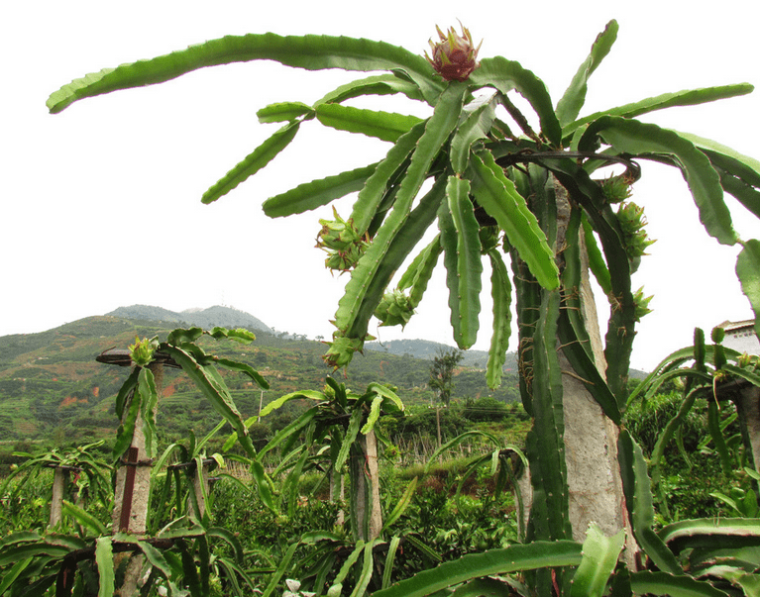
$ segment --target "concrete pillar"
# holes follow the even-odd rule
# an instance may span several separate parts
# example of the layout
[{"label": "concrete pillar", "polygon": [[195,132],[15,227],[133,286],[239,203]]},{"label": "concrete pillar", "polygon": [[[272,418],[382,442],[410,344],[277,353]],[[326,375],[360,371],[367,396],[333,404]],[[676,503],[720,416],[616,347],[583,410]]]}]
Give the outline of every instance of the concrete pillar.
[{"label": "concrete pillar", "polygon": [[66,480],[68,476],[68,471],[61,467],[55,467],[49,521],[48,527],[52,528],[60,522],[62,517],[62,504]]},{"label": "concrete pillar", "polygon": [[[144,424],[142,416],[138,413],[132,442],[117,473],[114,509],[112,515],[112,533],[124,532],[134,535],[145,536],[147,531],[147,522],[149,510],[151,468],[145,445]],[[125,566],[124,583],[113,593],[119,597],[131,597],[139,592],[138,582],[140,579],[144,563],[144,557],[141,553],[125,552],[116,555],[114,559],[115,568]],[[163,377],[163,365],[155,362],[148,366],[154,376],[158,397],[162,395]]]}]

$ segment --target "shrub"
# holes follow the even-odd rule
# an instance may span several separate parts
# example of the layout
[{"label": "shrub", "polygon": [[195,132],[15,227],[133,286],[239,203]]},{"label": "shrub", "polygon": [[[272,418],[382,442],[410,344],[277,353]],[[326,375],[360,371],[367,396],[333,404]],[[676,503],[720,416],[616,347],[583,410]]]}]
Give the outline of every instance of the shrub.
[{"label": "shrub", "polygon": [[484,397],[473,400],[468,398],[463,409],[463,416],[471,421],[477,422],[488,421],[502,421],[508,414],[507,406],[503,402],[491,397]]}]

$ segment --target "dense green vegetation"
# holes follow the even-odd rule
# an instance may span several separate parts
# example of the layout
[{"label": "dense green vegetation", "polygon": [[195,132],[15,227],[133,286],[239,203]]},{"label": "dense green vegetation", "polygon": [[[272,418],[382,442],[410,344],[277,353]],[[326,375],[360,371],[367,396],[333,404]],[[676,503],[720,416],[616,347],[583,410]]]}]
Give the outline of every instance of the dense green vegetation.
[{"label": "dense green vegetation", "polygon": [[[114,426],[118,424],[114,409],[114,398],[128,373],[128,369],[96,363],[95,357],[105,349],[126,348],[136,336],[165,338],[175,322],[124,319],[113,316],[96,316],[77,321],[43,333],[0,337],[0,454],[8,454],[18,442],[40,441],[52,445],[73,445],[99,438],[111,441]],[[238,407],[245,417],[257,414],[259,407],[282,395],[297,389],[322,385],[326,375],[334,375],[352,387],[363,387],[373,381],[388,383],[396,387],[409,406],[429,404],[434,396],[427,386],[430,364],[428,359],[410,356],[415,348],[424,350],[435,344],[418,341],[405,345],[402,354],[371,350],[355,360],[345,372],[334,372],[322,361],[323,347],[319,342],[283,332],[275,335],[255,330],[258,340],[252,345],[219,346],[220,355],[245,360],[262,373],[272,388],[262,393],[250,380],[230,372],[223,373]],[[181,371],[167,369],[159,421],[165,441],[169,442],[183,437],[189,429],[200,435],[209,431],[216,423],[209,404],[203,401],[198,390]],[[456,370],[454,400],[459,403],[491,397],[504,404],[520,401],[516,377],[507,373],[504,384],[496,391],[488,389],[481,370],[461,366]],[[287,423],[299,406],[294,404],[288,411],[274,415],[269,423],[258,429],[262,440]]]},{"label": "dense green vegetation", "polygon": [[[1,593],[67,595],[160,594],[203,596],[218,593],[300,595],[302,590],[332,596],[520,595],[524,596],[757,595],[760,584],[760,524],[754,482],[760,480],[755,449],[760,431],[756,391],[760,360],[723,347],[723,329],[714,328],[709,347],[697,329],[693,345],[670,355],[631,393],[628,366],[638,321],[650,311],[643,289],[633,291],[632,278],[649,244],[642,208],[627,200],[642,171],[639,161],[651,159],[682,170],[708,235],[739,250],[736,273],[755,314],[760,316],[760,241],[741,239],[733,228],[724,190],[757,214],[760,164],[716,143],[636,120],[647,112],[746,94],[752,86],[739,84],[657,96],[581,118],[590,77],[616,40],[618,25],[612,20],[597,38],[562,97],[555,104],[542,80],[519,64],[499,56],[478,61],[478,48],[468,30],[441,32],[427,60],[398,46],[349,37],[250,35],[215,40],[167,55],[87,75],[51,94],[47,105],[55,114],[78,100],[125,88],[159,83],[209,65],[263,59],[312,70],[335,68],[386,73],[348,83],[311,105],[294,101],[266,106],[257,113],[261,121],[286,123],[209,189],[202,200],[214,202],[265,166],[291,142],[301,127],[316,123],[394,143],[381,162],[304,184],[264,202],[265,213],[276,218],[311,210],[358,190],[351,217],[321,220],[317,244],[328,252],[327,267],[351,274],[335,316],[335,328],[325,358],[336,370],[348,366],[362,350],[372,316],[389,325],[404,325],[413,315],[442,256],[454,337],[460,350],[473,346],[479,330],[483,273],[490,268],[494,317],[485,375],[491,388],[502,384],[513,300],[517,307],[520,400],[532,424],[510,444],[505,429],[490,434],[484,415],[519,426],[524,414],[484,395],[465,402],[459,414],[435,427],[451,427],[420,473],[398,487],[378,462],[402,457],[391,440],[405,436],[401,390],[414,402],[415,388],[372,379],[362,391],[363,372],[350,368],[351,388],[308,363],[309,353],[275,345],[257,365],[289,393],[266,404],[259,425],[275,412],[292,418],[258,450],[234,401],[240,386],[216,367],[244,374],[265,391],[270,385],[239,358],[240,350],[214,355],[205,351],[207,336],[250,342],[244,330],[175,330],[163,341],[143,339],[130,346],[132,371],[117,395],[115,410],[121,422],[112,453],[117,469],[112,528],[75,503],[54,499],[50,524],[59,533],[19,531],[0,541]],[[216,526],[203,471],[223,463],[221,453],[207,454],[218,427],[201,439],[188,431],[187,444],[171,443],[159,456],[156,411],[164,356],[173,358],[234,431],[220,449],[250,474],[249,482],[234,481],[272,514],[256,514],[257,501],[228,521],[235,531],[252,526],[241,519],[253,511],[255,532],[244,547],[232,529]],[[342,105],[345,99],[398,93],[431,107],[427,119]],[[0,491],[9,502],[21,495],[11,485],[33,475],[42,461],[73,462],[85,455],[39,454],[12,471]],[[306,477],[316,470],[329,486],[328,499],[310,510],[302,491]],[[600,335],[588,275],[593,274],[610,303],[607,335]],[[458,501],[469,477],[486,474],[493,480],[472,510]],[[716,485],[690,486],[680,478],[719,471],[720,489],[709,494],[723,504],[688,498]],[[427,476],[436,460],[456,449],[467,451],[462,469],[441,462],[446,475]],[[716,515],[725,503],[737,517],[679,520],[681,516]],[[283,363],[291,358],[307,363],[287,379]],[[56,464],[56,496],[70,469]],[[430,420],[417,410],[415,441]],[[428,228],[437,234],[425,248],[416,248]],[[657,396],[666,381],[674,384],[677,394]],[[291,534],[273,531],[281,521],[293,524]],[[706,421],[707,433],[695,435],[697,419]],[[514,504],[495,502],[513,489]],[[671,411],[662,429],[659,410]],[[394,273],[408,263],[393,289]],[[172,393],[190,391],[178,381]],[[346,520],[337,525],[335,504]],[[449,477],[459,477],[452,495]]]}]

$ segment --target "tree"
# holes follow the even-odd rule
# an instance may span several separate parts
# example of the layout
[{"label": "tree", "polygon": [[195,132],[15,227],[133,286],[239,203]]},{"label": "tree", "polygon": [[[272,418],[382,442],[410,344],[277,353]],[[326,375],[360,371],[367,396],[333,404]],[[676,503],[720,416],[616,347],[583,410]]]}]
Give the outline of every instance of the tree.
[{"label": "tree", "polygon": [[453,389],[453,373],[456,366],[463,358],[463,354],[460,350],[439,348],[434,357],[430,367],[430,374],[428,385],[433,391],[438,399],[444,406],[448,407]]},{"label": "tree", "polygon": [[[418,306],[442,253],[446,271],[454,339],[461,350],[473,345],[478,331],[484,260],[490,265],[494,320],[486,377],[491,387],[499,384],[511,329],[512,288],[503,255],[508,255],[513,275],[519,337],[521,398],[534,423],[527,440],[532,502],[526,540],[545,543],[515,547],[510,556],[519,570],[522,561],[556,568],[581,562],[576,542],[586,537],[585,555],[609,550],[616,556],[581,565],[574,577],[575,592],[594,577],[606,580],[624,543],[622,529],[626,526],[658,568],[676,575],[684,572],[664,543],[652,532],[646,497],[649,491],[643,456],[619,424],[626,402],[626,382],[636,323],[647,313],[647,297],[630,282],[648,243],[641,209],[629,201],[630,187],[641,176],[640,160],[653,160],[679,169],[687,181],[706,232],[722,244],[741,246],[735,269],[755,314],[760,317],[760,240],[741,240],[733,229],[723,191],[732,195],[754,215],[760,217],[760,164],[717,143],[636,120],[637,116],[669,107],[698,104],[749,93],[750,84],[713,87],[662,95],[581,117],[589,79],[616,39],[618,26],[613,20],[594,42],[590,52],[556,105],[540,78],[518,63],[499,56],[476,61],[478,52],[468,31],[442,33],[428,61],[397,46],[360,39],[321,36],[281,37],[273,34],[227,37],[164,56],[90,74],[52,93],[47,105],[55,114],[79,99],[130,87],[159,83],[208,65],[262,59],[311,70],[328,68],[387,72],[345,84],[311,105],[295,102],[273,104],[258,111],[261,122],[283,122],[282,127],[203,194],[204,203],[215,201],[277,156],[309,121],[393,143],[381,162],[304,184],[264,202],[264,211],[273,218],[302,213],[358,190],[351,216],[323,223],[318,244],[329,252],[328,266],[352,273],[335,315],[335,331],[325,360],[338,369],[362,349],[373,314],[387,325],[405,324]],[[348,98],[398,93],[429,104],[434,112],[427,119],[342,105]],[[546,567],[533,572],[529,583],[542,595],[569,586],[570,574]],[[593,274],[612,306],[603,342],[588,274]],[[391,290],[395,272],[405,264],[427,229],[435,225],[439,234],[413,258]],[[638,592],[652,592],[647,575],[627,581]],[[511,99],[519,93],[536,116],[525,114]],[[635,546],[630,542],[624,561],[635,569]],[[603,562],[613,563],[600,578],[589,574]],[[608,177],[596,172],[613,164],[621,170]],[[473,573],[493,570],[484,563],[470,566]],[[446,579],[441,569],[429,586]],[[405,594],[403,586],[386,594]]]}]

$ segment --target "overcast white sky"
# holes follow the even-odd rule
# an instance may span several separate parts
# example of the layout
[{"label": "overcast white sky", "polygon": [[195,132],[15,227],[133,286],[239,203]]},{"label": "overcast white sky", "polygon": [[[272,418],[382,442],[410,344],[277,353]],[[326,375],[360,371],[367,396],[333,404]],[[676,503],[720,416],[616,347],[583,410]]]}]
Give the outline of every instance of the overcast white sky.
[{"label": "overcast white sky", "polygon": [[[203,192],[279,126],[258,124],[255,111],[275,101],[314,101],[332,88],[364,75],[338,71],[306,72],[260,61],[202,70],[165,84],[87,99],[52,117],[44,105],[50,92],[86,73],[165,53],[229,34],[259,33],[344,35],[384,40],[422,54],[438,23],[443,29],[460,19],[483,44],[480,57],[505,55],[542,77],[556,103],[607,20],[617,18],[621,30],[613,50],[592,78],[584,114],[670,91],[743,82],[760,86],[756,1],[725,0],[706,12],[684,2],[543,1],[416,2],[393,0],[370,4],[354,2],[133,1],[128,3],[75,1],[69,2],[4,2],[0,7],[0,54],[4,83],[0,104],[0,139],[2,291],[0,295],[0,335],[37,332],[135,303],[177,310],[223,304],[247,311],[279,330],[326,337],[347,277],[334,279],[323,266],[324,254],[313,248],[320,218],[332,217],[330,208],[286,219],[268,220],[259,209],[262,201],[299,183],[370,163],[385,155],[389,144],[308,124],[275,163],[212,206],[199,203]],[[695,325],[708,329],[724,320],[750,319],[751,311],[733,272],[738,248],[721,246],[706,235],[680,173],[645,162],[643,179],[635,187],[634,201],[645,206],[652,237],[657,238],[634,281],[656,297],[641,325],[632,365],[649,369],[667,353],[689,343]],[[760,159],[760,91],[751,95],[700,107],[671,109],[643,119],[719,141]],[[380,339],[423,338],[452,343],[441,267],[416,315],[405,330],[370,328]],[[760,237],[760,225],[738,204],[732,211],[742,238]],[[385,109],[424,115],[420,104],[392,97]],[[477,348],[488,349],[490,304],[486,301]],[[351,198],[337,203],[341,214],[349,215]]]}]

